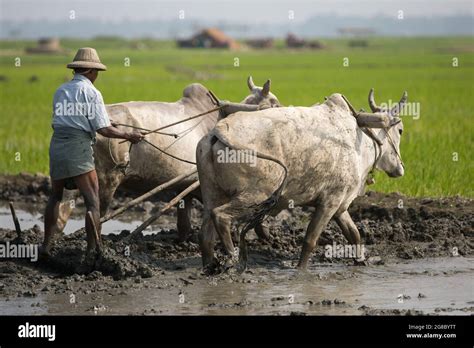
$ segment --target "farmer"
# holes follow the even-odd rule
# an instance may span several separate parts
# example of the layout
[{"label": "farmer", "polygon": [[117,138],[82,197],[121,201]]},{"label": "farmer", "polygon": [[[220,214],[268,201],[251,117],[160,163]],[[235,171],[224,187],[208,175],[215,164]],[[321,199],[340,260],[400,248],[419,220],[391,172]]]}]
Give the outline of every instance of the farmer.
[{"label": "farmer", "polygon": [[[72,80],[60,86],[55,93],[53,101],[53,112],[52,127],[54,131],[51,139],[49,152],[50,160],[50,172],[52,187],[52,191],[47,204],[44,221],[45,227],[45,237],[41,250],[43,255],[49,255],[52,241],[59,215],[59,205],[63,195],[64,188],[71,190],[77,188],[83,196],[87,212],[91,212],[95,225],[100,234],[99,195],[98,179],[95,169],[92,145],[95,143],[96,131],[104,137],[125,139],[133,143],[137,143],[143,139],[143,134],[139,132],[124,132],[120,130],[110,121],[100,92],[93,85],[98,76],[98,71],[106,71],[106,66],[102,64],[95,49],[91,48],[80,48],[72,62],[66,66],[74,70],[74,76]],[[94,227],[91,220],[86,216],[87,250],[88,254],[96,248],[96,242]]]}]

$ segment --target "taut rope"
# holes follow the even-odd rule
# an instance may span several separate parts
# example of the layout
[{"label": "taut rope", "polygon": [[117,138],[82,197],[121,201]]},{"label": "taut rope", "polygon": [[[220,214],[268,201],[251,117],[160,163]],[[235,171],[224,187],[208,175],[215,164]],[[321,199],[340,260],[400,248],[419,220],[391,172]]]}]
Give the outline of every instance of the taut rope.
[{"label": "taut rope", "polygon": [[[159,131],[169,127],[189,121],[196,118],[205,116],[210,114],[215,111],[221,110],[225,106],[221,105],[204,112],[176,122],[163,126],[153,130],[131,125],[119,123],[114,123],[117,125],[131,128],[141,130],[146,132],[144,135],[155,133],[168,136],[172,136],[177,139],[181,136],[180,135],[185,133],[187,134],[195,128],[199,123],[185,130],[180,133],[165,133]],[[111,159],[115,166],[114,169],[118,168],[124,172],[130,164],[130,160],[124,164],[116,161],[112,153],[110,144],[111,144],[110,138],[108,138],[108,144],[109,154]],[[187,163],[191,164],[196,165],[196,163],[191,161],[186,160],[173,155],[160,148],[147,140],[143,139],[143,141],[161,152],[166,155],[177,160]],[[121,144],[128,140],[123,140],[118,143]],[[130,144],[129,151],[130,152],[133,144]],[[212,93],[212,97],[217,99]]]},{"label": "taut rope", "polygon": [[[217,111],[223,108],[225,106],[223,105],[224,106],[219,106],[204,112],[182,120],[166,125],[150,131],[147,132],[143,135],[147,135],[152,133],[156,133],[161,130],[164,129],[168,128],[175,125],[186,122],[193,119],[207,115],[215,111]],[[120,144],[125,142],[129,140],[124,140],[118,143],[120,143]]]}]

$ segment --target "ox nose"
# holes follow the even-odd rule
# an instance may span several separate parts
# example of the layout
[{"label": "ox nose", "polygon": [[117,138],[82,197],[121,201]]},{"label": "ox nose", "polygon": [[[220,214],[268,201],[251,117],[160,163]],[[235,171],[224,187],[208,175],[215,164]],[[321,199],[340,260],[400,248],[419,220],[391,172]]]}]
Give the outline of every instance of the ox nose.
[{"label": "ox nose", "polygon": [[404,166],[402,162],[401,170],[399,172],[399,176],[403,176],[404,174]]},{"label": "ox nose", "polygon": [[398,167],[388,175],[391,177],[400,177],[404,175],[404,167],[403,165]]}]

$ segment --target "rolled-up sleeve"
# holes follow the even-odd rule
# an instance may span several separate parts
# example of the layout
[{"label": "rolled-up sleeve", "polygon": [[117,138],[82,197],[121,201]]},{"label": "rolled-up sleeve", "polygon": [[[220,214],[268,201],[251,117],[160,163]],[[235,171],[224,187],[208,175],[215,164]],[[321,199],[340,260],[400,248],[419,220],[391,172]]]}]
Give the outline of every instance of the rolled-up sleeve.
[{"label": "rolled-up sleeve", "polygon": [[101,94],[98,90],[95,90],[92,97],[93,98],[90,109],[88,114],[91,126],[93,127],[93,131],[95,131],[102,128],[112,126],[104,104],[103,98]]}]

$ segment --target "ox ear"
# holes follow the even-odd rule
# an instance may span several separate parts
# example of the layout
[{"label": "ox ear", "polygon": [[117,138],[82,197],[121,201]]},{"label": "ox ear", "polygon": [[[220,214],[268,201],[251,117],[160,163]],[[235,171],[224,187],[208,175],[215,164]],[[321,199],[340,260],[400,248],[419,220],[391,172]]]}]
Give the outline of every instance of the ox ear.
[{"label": "ox ear", "polygon": [[252,91],[255,87],[255,85],[253,81],[252,76],[248,76],[247,83],[249,90]]},{"label": "ox ear", "polygon": [[358,114],[357,119],[356,117],[358,126],[362,127],[375,128],[386,128],[390,126],[390,122],[391,122],[390,118],[387,114],[383,113],[368,113],[362,112]]},{"label": "ox ear", "polygon": [[263,87],[262,91],[262,95],[265,97],[267,97],[270,91],[271,85],[271,81],[270,79],[266,81]]}]

